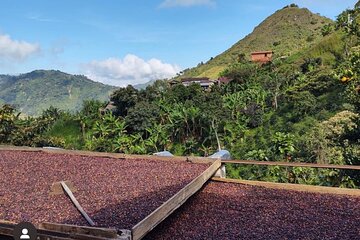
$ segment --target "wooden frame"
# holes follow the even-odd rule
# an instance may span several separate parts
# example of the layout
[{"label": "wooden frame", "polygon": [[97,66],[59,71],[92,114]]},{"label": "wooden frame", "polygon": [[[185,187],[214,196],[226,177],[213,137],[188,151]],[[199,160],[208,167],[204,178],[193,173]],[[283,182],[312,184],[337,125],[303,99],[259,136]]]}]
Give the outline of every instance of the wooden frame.
[{"label": "wooden frame", "polygon": [[[211,166],[202,173],[150,214],[137,224],[130,230],[125,229],[118,232],[114,229],[69,225],[65,224],[43,223],[36,226],[40,239],[65,240],[75,239],[80,240],[84,239],[95,240],[115,239],[122,240],[141,239],[189,199],[194,194],[201,189],[210,178],[215,181],[230,183],[235,183],[259,186],[270,188],[310,192],[333,194],[342,194],[356,196],[360,196],[360,190],[295,184],[274,183],[266,182],[219,178],[213,177],[216,172],[225,163],[234,164],[259,165],[272,166],[299,167],[329,168],[355,170],[360,170],[360,166],[346,165],[318,164],[289,162],[276,162],[243,160],[226,160],[198,157],[167,157],[147,155],[133,155],[114,153],[107,153],[84,151],[53,149],[24,147],[6,146],[0,146],[0,150],[33,152],[44,152],[54,154],[64,154],[122,159],[134,159],[170,161],[201,163],[206,164],[211,163]],[[0,220],[0,235],[12,236],[15,223]]]},{"label": "wooden frame", "polygon": [[326,194],[348,195],[360,197],[360,190],[358,189],[341,188],[335,187],[318,186],[310,185],[299,184],[281,183],[276,183],[261,181],[234,179],[223,178],[213,177],[211,180],[219,182],[227,183],[246,184],[244,185],[260,186],[268,188],[276,189],[289,190],[305,192],[321,193]]},{"label": "wooden frame", "polygon": [[177,209],[189,198],[195,193],[202,188],[202,187],[216,172],[220,168],[221,164],[221,160],[216,160],[213,164],[200,175],[183,188],[172,197],[164,203],[144,219],[137,224],[132,228],[132,239],[135,240],[141,239],[149,232],[153,229],[167,217],[173,212]]},{"label": "wooden frame", "polygon": [[330,168],[339,169],[356,170],[360,170],[360,166],[354,165],[345,165],[325,164],[315,164],[311,163],[293,162],[279,162],[273,161],[275,162],[265,161],[245,160],[222,160],[222,163],[236,164],[253,165],[277,166],[292,167],[302,167],[323,168]]},{"label": "wooden frame", "polygon": [[[216,172],[221,166],[221,160],[215,160],[212,165],[164,203],[136,225],[130,230],[121,230],[120,236],[115,229],[112,229],[80,226],[63,224],[46,223],[42,223],[36,226],[38,230],[38,235],[40,239],[63,240],[77,239],[80,240],[84,239],[93,240],[106,240],[110,239],[127,240],[135,239],[136,240],[141,239],[167,217],[184,203],[194,194],[203,187],[203,186]],[[16,224],[8,221],[0,221],[0,235],[13,236],[13,230]]]},{"label": "wooden frame", "polygon": [[188,162],[206,164],[212,163],[217,159],[211,158],[190,156],[186,157],[182,156],[173,156],[169,157],[167,156],[145,155],[137,155],[117,153],[101,152],[97,152],[77,150],[53,149],[45,148],[23,147],[3,145],[0,145],[0,150],[9,151],[37,152],[42,152],[54,154],[65,154],[82,156],[103,157],[107,158],[124,159],[135,160],[139,159],[144,160],[154,160],[167,161],[184,162],[184,161]]},{"label": "wooden frame", "polygon": [[[54,240],[68,240],[72,239],[77,240],[86,240],[84,239],[93,240],[112,240],[110,239],[119,240],[131,240],[131,235],[129,230],[122,230],[119,236],[118,232],[114,229],[101,228],[89,227],[72,225],[60,224],[46,223],[42,223],[35,226],[38,234],[37,234],[39,239]],[[12,237],[14,228],[17,224],[12,222],[4,221],[0,221],[0,235]]]},{"label": "wooden frame", "polygon": [[[260,186],[277,189],[293,190],[297,191],[314,192],[319,193],[338,194],[345,195],[360,196],[360,189],[355,189],[332,187],[319,186],[300,184],[281,183],[277,183],[261,181],[246,180],[236,179],[230,179],[214,177],[212,180],[221,182],[236,183],[251,185]],[[272,166],[295,167],[301,167],[324,168],[340,169],[351,170],[360,170],[360,166],[354,165],[346,165],[324,164],[303,163],[299,162],[272,162],[266,161],[244,160],[222,160],[222,163],[251,165]]]},{"label": "wooden frame", "polygon": [[[130,230],[125,229],[120,231],[120,235],[113,229],[90,227],[79,226],[63,224],[47,223],[42,223],[36,226],[40,239],[64,240],[77,239],[101,240],[110,239],[129,240],[133,239],[137,240],[142,238],[185,202],[189,198],[201,188],[216,172],[221,166],[221,159],[198,157],[167,157],[151,155],[134,155],[115,153],[109,153],[85,151],[26,147],[6,146],[0,145],[0,151],[44,152],[54,154],[66,154],[84,156],[103,157],[119,159],[134,159],[170,161],[199,163],[204,164],[212,163],[207,169],[164,203],[136,225]],[[16,224],[0,220],[0,235],[12,236],[14,228]]]}]

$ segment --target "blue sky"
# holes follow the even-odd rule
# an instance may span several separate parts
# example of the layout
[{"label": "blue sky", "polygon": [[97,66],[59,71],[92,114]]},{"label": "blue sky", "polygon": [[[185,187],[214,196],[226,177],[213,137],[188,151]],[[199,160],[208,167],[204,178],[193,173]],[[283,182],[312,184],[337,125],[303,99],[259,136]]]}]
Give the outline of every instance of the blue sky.
[{"label": "blue sky", "polygon": [[110,84],[121,86],[129,84],[143,83],[153,79],[170,77],[182,69],[194,66],[201,61],[206,61],[224,51],[249,33],[265,18],[288,4],[295,3],[314,12],[333,19],[343,10],[353,6],[358,0],[214,0],[90,0],[84,1],[74,0],[51,1],[47,0],[0,0],[0,74],[15,74],[27,72],[37,69],[54,69],[76,74],[84,74],[95,80]]}]

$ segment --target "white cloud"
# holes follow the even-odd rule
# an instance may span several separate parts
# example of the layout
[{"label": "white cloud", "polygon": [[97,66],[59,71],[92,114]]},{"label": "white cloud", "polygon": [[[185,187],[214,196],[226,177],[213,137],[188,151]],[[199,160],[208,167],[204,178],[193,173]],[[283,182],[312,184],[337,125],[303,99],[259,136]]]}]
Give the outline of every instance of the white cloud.
[{"label": "white cloud", "polygon": [[214,0],[164,0],[160,5],[160,7],[164,8],[177,7],[183,7],[200,6],[206,6],[215,7],[216,4]]},{"label": "white cloud", "polygon": [[10,60],[15,60],[19,61],[24,60],[30,56],[40,52],[40,46],[37,44],[29,43],[24,41],[20,41],[11,39],[9,35],[1,35],[0,33],[0,61],[1,59]]},{"label": "white cloud", "polygon": [[147,61],[137,56],[132,54],[127,54],[123,59],[113,58],[109,58],[105,60],[101,61],[93,61],[84,65],[85,75],[91,79],[107,84],[118,86],[125,86],[129,84],[135,84],[144,83],[152,80],[170,78],[176,75],[180,70],[179,66],[166,63],[154,58]]}]

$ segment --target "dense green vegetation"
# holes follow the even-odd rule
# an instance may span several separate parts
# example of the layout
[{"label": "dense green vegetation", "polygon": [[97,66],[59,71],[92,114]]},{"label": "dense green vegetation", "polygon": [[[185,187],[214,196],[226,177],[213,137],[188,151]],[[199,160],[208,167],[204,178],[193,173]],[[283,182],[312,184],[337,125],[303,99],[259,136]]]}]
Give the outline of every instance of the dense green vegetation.
[{"label": "dense green vegetation", "polygon": [[[117,107],[115,111],[101,114],[99,110],[106,104],[99,101],[85,101],[81,109],[75,114],[61,111],[55,108],[51,108],[43,112],[39,117],[22,119],[12,107],[5,105],[0,109],[0,142],[18,145],[45,146],[57,146],[67,148],[142,154],[150,154],[158,151],[167,150],[177,155],[194,155],[207,156],[217,151],[218,147],[229,150],[234,159],[253,159],[267,161],[285,161],[360,165],[360,31],[358,27],[360,22],[360,9],[356,8],[340,14],[336,23],[327,23],[315,44],[310,44],[284,58],[279,58],[265,65],[254,64],[243,58],[234,60],[222,71],[220,75],[233,79],[229,84],[213,87],[205,92],[197,83],[186,87],[181,84],[170,86],[168,82],[159,80],[142,91],[130,86],[116,90],[111,96],[111,100]],[[345,170],[246,166],[228,165],[229,177],[283,182],[352,187],[360,187],[360,176],[358,172]],[[293,6],[282,10],[284,12],[296,9],[304,11]]]},{"label": "dense green vegetation", "polygon": [[96,82],[90,80],[84,76],[67,74],[59,71],[36,70],[35,71],[17,76],[0,75],[0,103],[2,102],[18,106],[18,108],[23,114],[33,116],[38,115],[44,110],[52,106],[60,109],[73,111],[80,110],[83,100],[94,99],[103,101],[107,100],[110,94],[116,88]]}]

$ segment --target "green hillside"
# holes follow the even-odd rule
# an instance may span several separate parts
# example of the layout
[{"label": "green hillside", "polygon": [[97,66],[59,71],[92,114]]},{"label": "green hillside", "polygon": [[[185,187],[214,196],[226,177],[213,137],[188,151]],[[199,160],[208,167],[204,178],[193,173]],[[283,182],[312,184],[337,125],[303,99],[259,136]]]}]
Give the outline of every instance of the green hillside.
[{"label": "green hillside", "polygon": [[115,87],[92,81],[84,76],[67,74],[59,71],[49,70],[37,70],[35,71],[17,76],[0,75],[0,103],[8,103],[16,106],[19,111],[28,115],[37,115],[51,106],[61,109],[71,111],[80,109],[84,100],[94,99],[99,100],[106,101]]},{"label": "green hillside", "polygon": [[274,58],[285,56],[289,56],[297,52],[318,42],[322,38],[321,29],[326,25],[332,22],[332,20],[313,13],[305,8],[299,8],[295,6],[292,7],[289,6],[277,11],[267,18],[248,35],[243,39],[239,41],[226,51],[205,63],[193,68],[184,70],[182,77],[205,77],[216,78],[220,72],[226,68],[228,64],[238,61],[239,57],[244,54],[246,58],[250,58],[250,53],[254,51],[269,50],[273,50],[275,54]]}]

